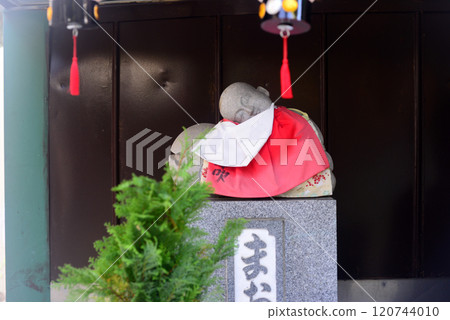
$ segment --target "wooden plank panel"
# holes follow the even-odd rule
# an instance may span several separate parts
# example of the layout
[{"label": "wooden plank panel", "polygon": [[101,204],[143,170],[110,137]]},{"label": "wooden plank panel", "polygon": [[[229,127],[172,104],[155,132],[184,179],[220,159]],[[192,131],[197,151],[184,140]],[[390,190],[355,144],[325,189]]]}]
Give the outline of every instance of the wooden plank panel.
[{"label": "wooden plank panel", "polygon": [[[154,178],[160,178],[164,169],[158,169],[156,164],[165,157],[165,149],[182,130],[183,126],[188,127],[198,122],[215,123],[216,101],[216,61],[215,57],[216,47],[216,19],[212,18],[188,19],[160,20],[124,23],[120,25],[120,34],[121,44],[136,61],[132,60],[128,55],[120,52],[120,92],[119,127],[120,179],[130,178],[132,173],[144,174],[126,165],[126,141],[147,128],[154,132],[159,132],[162,136],[168,136],[172,139],[154,152]],[[136,150],[134,150],[133,159],[136,165]],[[155,79],[164,89],[158,86]],[[144,173],[148,169],[144,165]],[[142,141],[148,135],[137,141]]]},{"label": "wooden plank panel", "polygon": [[[373,12],[402,12],[425,11],[450,11],[450,2],[446,0],[406,0],[384,1],[378,0],[373,6],[370,11]],[[314,12],[337,13],[361,13],[364,11],[376,1],[374,0],[316,0],[312,7]]]},{"label": "wooden plank panel", "polygon": [[[72,50],[72,39],[70,31],[63,29],[55,29],[51,32],[50,58],[49,115],[49,163],[50,185],[50,236],[51,258],[51,277],[54,281],[58,274],[58,266],[68,263],[78,266],[87,265],[87,259],[95,253],[92,245],[94,241],[101,238],[105,233],[104,222],[113,221],[112,211],[111,148],[112,64],[113,42],[101,29],[81,30],[78,39],[78,55],[81,83],[80,88],[81,94],[77,97],[70,96],[68,92]],[[106,30],[111,33],[112,25],[106,25]]]},{"label": "wooden plank panel", "polygon": [[448,168],[450,161],[450,127],[448,123],[450,116],[450,33],[450,14],[423,14],[423,21],[423,163],[424,220],[424,268],[425,276],[450,276],[450,257],[447,253],[450,245],[450,204],[447,200],[450,189],[448,182],[450,175]]},{"label": "wooden plank panel", "polygon": [[[337,182],[336,197],[338,205],[338,257],[341,264],[353,276],[359,278],[394,277],[406,277],[414,275],[413,264],[415,246],[414,241],[414,38],[415,19],[413,14],[366,14],[328,53],[329,150],[334,159]],[[357,15],[339,15],[328,16],[327,39],[330,44],[356,19]]]},{"label": "wooden plank panel", "polygon": [[[159,19],[168,19],[188,17],[196,17],[220,15],[257,15],[259,3],[257,1],[241,0],[187,0],[183,1],[142,2],[130,3],[116,3],[113,1],[103,1],[99,10],[100,21],[104,22],[117,21],[129,21]],[[446,11],[450,11],[450,2],[447,0],[406,0],[384,1],[379,0],[370,10],[372,12],[392,12],[437,11],[441,12]],[[376,0],[316,0],[311,7],[313,13],[352,13],[359,14],[366,10]]]}]

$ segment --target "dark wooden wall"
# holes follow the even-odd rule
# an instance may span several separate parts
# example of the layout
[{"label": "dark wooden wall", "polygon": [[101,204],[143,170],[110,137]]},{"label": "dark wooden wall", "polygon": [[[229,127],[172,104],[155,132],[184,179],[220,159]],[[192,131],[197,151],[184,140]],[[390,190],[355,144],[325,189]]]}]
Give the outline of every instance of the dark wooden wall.
[{"label": "dark wooden wall", "polygon": [[[324,133],[327,147],[334,159],[337,182],[335,197],[338,201],[338,261],[356,279],[450,276],[450,259],[446,252],[450,244],[450,203],[446,201],[450,177],[446,164],[450,162],[449,142],[450,60],[450,5],[443,1],[381,1],[340,39],[293,87],[295,100],[280,100],[278,104],[305,110],[318,123]],[[113,197],[110,188],[136,171],[125,165],[125,141],[146,128],[174,137],[186,126],[195,124],[146,73],[150,74],[198,122],[215,122],[220,118],[217,109],[220,91],[237,80],[265,86],[275,100],[279,95],[279,69],[281,62],[281,39],[260,30],[255,1],[251,5],[238,1],[188,1],[176,4],[109,5],[100,11],[102,25],[129,55],[120,48],[100,29],[80,31],[79,41],[79,62],[82,81],[80,97],[72,97],[67,93],[71,54],[71,36],[67,30],[52,29],[49,36],[50,72],[49,115],[50,216],[52,280],[57,277],[57,266],[67,262],[81,267],[93,253],[92,242],[104,234],[103,222],[115,222],[112,210]],[[292,78],[296,78],[331,45],[372,1],[328,1],[316,2],[312,17],[312,30],[308,33],[290,38],[289,51]],[[161,149],[155,156],[163,159],[164,153]]]}]

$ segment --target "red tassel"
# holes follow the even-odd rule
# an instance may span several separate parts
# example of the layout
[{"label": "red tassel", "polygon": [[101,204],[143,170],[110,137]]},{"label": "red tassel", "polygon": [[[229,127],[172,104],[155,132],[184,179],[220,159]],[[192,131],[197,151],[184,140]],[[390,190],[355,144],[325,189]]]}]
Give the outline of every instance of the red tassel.
[{"label": "red tassel", "polygon": [[73,96],[77,96],[80,94],[79,85],[80,87],[79,78],[79,71],[77,58],[76,41],[77,38],[74,34],[73,39],[73,55],[71,68],[70,73],[70,94]]},{"label": "red tassel", "polygon": [[288,61],[288,55],[287,38],[289,37],[283,37],[283,60],[280,72],[281,93],[281,97],[285,99],[292,99],[293,95],[291,87],[291,79]]}]

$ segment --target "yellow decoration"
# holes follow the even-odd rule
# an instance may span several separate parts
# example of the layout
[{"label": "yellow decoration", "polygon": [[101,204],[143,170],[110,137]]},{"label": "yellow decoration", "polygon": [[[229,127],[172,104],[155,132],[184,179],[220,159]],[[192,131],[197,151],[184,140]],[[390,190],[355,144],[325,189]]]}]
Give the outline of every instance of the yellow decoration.
[{"label": "yellow decoration", "polygon": [[260,19],[263,19],[265,15],[266,11],[266,7],[265,3],[261,3],[259,9],[259,15]]},{"label": "yellow decoration", "polygon": [[99,18],[99,6],[97,5],[95,5],[93,11],[95,19],[98,20]]},{"label": "yellow decoration", "polygon": [[298,3],[297,0],[284,0],[282,5],[283,9],[287,12],[292,12],[296,11],[298,7]]},{"label": "yellow decoration", "polygon": [[53,11],[52,7],[48,7],[47,10],[47,19],[49,23],[50,23],[52,19]]}]

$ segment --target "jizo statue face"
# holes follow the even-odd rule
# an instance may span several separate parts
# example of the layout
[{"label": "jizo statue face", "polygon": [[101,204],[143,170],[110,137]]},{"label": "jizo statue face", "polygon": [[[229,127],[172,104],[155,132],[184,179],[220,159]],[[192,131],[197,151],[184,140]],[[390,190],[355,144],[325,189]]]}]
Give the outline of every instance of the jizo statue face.
[{"label": "jizo statue face", "polygon": [[269,97],[269,92],[265,89],[261,87],[255,88],[248,84],[239,82],[231,85],[225,89],[221,96],[219,104],[221,115],[225,118],[234,122],[241,123],[260,113],[269,108],[272,103]]}]

